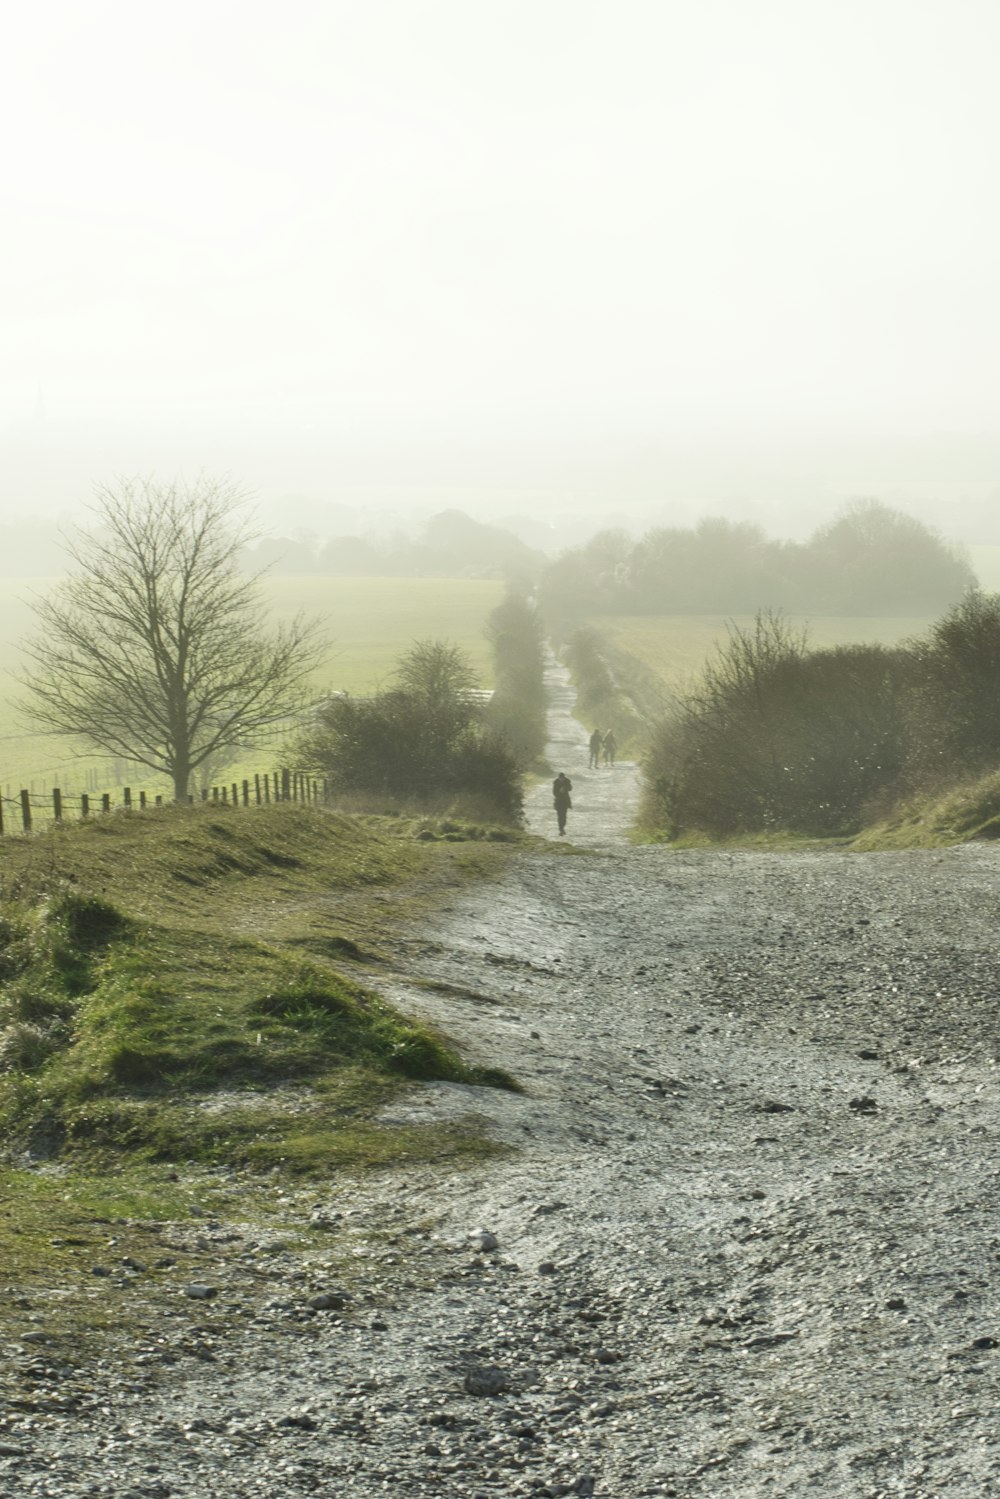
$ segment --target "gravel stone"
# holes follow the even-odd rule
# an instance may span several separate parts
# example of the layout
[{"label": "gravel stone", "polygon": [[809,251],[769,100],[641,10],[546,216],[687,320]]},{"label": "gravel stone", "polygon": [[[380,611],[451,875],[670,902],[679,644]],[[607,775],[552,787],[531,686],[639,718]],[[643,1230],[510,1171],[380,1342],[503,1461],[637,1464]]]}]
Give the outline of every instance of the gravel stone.
[{"label": "gravel stone", "polygon": [[[190,1254],[210,1254],[215,1299],[154,1298],[153,1275],[122,1279],[141,1330],[97,1358],[61,1347],[57,1283],[28,1303],[55,1341],[7,1347],[0,1410],[0,1494],[57,1499],[277,1499],[463,1496],[711,1499],[975,1499],[1000,1491],[998,1227],[1000,849],[987,843],[913,852],[675,850],[629,843],[639,773],[627,762],[592,772],[564,673],[554,669],[550,761],[575,783],[567,837],[560,841],[544,784],[528,794],[529,829],[559,848],[525,848],[488,886],[455,886],[440,909],[405,928],[377,986],[406,1011],[453,1036],[470,1060],[511,1070],[525,1092],[419,1083],[385,1115],[421,1125],[441,1121],[485,1130],[505,1151],[469,1166],[412,1164],[302,1194],[277,1175],[285,1221],[279,1231],[213,1221],[157,1225],[148,1261],[164,1278]],[[342,1283],[352,1315],[320,1317],[307,1288]],[[496,1249],[470,1253],[469,1223],[488,1224]],[[489,1370],[503,1383],[477,1398],[465,1383]],[[764,1122],[767,1101],[788,1106]]]}]

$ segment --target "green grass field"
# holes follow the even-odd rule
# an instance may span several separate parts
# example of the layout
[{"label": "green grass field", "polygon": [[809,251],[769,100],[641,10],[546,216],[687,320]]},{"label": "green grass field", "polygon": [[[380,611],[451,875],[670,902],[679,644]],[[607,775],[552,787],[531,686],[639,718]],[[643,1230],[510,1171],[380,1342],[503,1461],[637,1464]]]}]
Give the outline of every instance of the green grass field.
[{"label": "green grass field", "polygon": [[[416,639],[443,638],[462,647],[485,687],[491,685],[490,651],[483,632],[487,617],[503,596],[502,582],[431,578],[350,578],[273,575],[262,580],[262,589],[276,623],[300,612],[323,617],[330,642],[329,653],[312,678],[317,693],[342,690],[364,695],[387,683],[397,660]],[[113,792],[125,783],[150,795],[169,794],[169,783],[142,770],[101,757],[70,740],[34,734],[18,715],[16,674],[22,663],[19,643],[34,627],[28,595],[46,592],[52,582],[44,579],[0,579],[0,666],[3,672],[3,712],[0,721],[0,793],[14,799],[22,787],[31,790],[41,816],[53,785],[76,799],[81,792]],[[232,781],[280,766],[284,733],[276,732],[266,746],[218,772],[219,781]],[[8,803],[4,816],[17,817],[16,808]]]},{"label": "green grass field", "polygon": [[[743,630],[753,627],[753,617],[666,615],[662,616],[603,616],[592,619],[591,625],[659,677],[667,694],[682,691],[697,677],[704,664],[728,638],[727,625],[730,621]],[[807,643],[814,648],[871,642],[890,645],[924,633],[933,621],[929,618],[787,617],[791,629],[806,632]]]}]

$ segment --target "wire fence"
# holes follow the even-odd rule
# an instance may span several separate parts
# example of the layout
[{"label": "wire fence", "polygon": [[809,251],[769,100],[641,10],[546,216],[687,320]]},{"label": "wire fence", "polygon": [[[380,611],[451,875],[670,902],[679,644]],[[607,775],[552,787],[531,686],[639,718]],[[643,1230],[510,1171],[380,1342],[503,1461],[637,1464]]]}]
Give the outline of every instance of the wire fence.
[{"label": "wire fence", "polygon": [[[0,795],[0,836],[30,836],[39,826],[118,813],[131,813],[175,804],[173,797],[125,785],[113,791],[66,793],[58,786],[43,796],[27,787]],[[282,768],[203,788],[198,796],[188,795],[187,802],[192,805],[248,807],[279,803],[323,803],[331,800],[331,789],[327,778],[315,778],[303,772]]]}]

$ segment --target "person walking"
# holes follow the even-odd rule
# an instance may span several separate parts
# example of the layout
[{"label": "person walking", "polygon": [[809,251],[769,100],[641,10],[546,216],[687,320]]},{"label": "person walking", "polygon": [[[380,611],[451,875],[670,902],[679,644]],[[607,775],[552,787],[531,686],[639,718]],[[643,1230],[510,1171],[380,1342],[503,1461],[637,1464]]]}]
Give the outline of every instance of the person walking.
[{"label": "person walking", "polygon": [[600,764],[602,749],[604,741],[600,728],[595,728],[589,740],[589,768],[597,768]]},{"label": "person walking", "polygon": [[564,772],[560,772],[555,779],[552,787],[554,804],[558,823],[559,835],[563,836],[565,832],[567,813],[572,806],[571,797],[572,783]]},{"label": "person walking", "polygon": [[617,742],[613,733],[609,728],[603,739],[603,749],[604,763],[614,766],[617,747]]}]

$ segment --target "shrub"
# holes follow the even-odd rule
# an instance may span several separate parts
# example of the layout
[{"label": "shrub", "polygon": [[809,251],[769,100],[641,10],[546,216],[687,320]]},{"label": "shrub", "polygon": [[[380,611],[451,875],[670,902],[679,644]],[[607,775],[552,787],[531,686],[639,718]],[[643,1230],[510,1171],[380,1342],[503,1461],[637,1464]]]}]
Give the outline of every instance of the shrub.
[{"label": "shrub", "polygon": [[927,638],[913,644],[917,676],[915,761],[934,780],[953,775],[956,766],[967,775],[993,768],[1000,760],[1000,595],[972,590],[933,627]]},{"label": "shrub", "polygon": [[598,632],[584,626],[573,633],[564,648],[563,655],[577,687],[575,714],[584,723],[613,731],[621,752],[643,730],[643,724],[620,685],[611,664],[609,648]]},{"label": "shrub", "polygon": [[518,764],[527,767],[537,762],[543,754],[547,738],[547,695],[544,683],[544,629],[537,610],[525,596],[511,591],[489,617],[486,633],[492,647],[495,688],[487,713],[488,726],[509,748]]},{"label": "shrub", "polygon": [[520,773],[514,754],[486,730],[482,705],[470,695],[471,674],[459,650],[442,642],[421,642],[404,657],[396,674],[398,685],[369,699],[329,698],[299,744],[297,756],[303,768],[326,777],[336,793],[370,799],[380,811],[389,802],[444,809],[475,807],[475,814],[517,823],[521,813]]},{"label": "shrub", "polygon": [[867,803],[904,782],[909,748],[909,710],[913,672],[910,653],[873,646],[846,647],[812,653],[779,615],[759,614],[751,632],[732,628],[729,640],[706,669],[701,682],[658,727],[648,761],[644,820],[673,834],[695,829],[718,835],[781,829],[826,835],[854,831],[862,824]]}]

